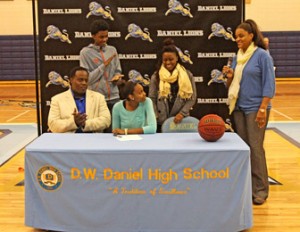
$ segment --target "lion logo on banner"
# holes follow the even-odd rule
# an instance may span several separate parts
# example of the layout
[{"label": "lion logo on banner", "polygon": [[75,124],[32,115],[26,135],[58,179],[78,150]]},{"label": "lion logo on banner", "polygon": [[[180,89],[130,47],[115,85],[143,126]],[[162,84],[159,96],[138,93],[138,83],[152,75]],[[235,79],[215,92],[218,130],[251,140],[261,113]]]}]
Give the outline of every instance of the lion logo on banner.
[{"label": "lion logo on banner", "polygon": [[220,24],[218,23],[214,23],[211,25],[211,29],[212,33],[208,36],[208,39],[210,39],[215,36],[218,37],[223,37],[227,40],[230,40],[235,41],[235,39],[234,39],[232,30],[229,26],[226,31],[225,28]]},{"label": "lion logo on banner", "polygon": [[47,82],[46,87],[48,87],[52,84],[55,85],[59,85],[63,87],[64,88],[66,88],[70,86],[68,78],[68,76],[64,76],[64,78],[62,78],[62,76],[58,73],[54,71],[50,71],[52,72],[49,72],[48,77],[49,81]]},{"label": "lion logo on banner", "polygon": [[213,69],[211,72],[211,79],[208,83],[207,85],[209,86],[212,83],[224,83],[222,84],[226,85],[226,82],[227,80],[223,73],[219,70],[217,69]]},{"label": "lion logo on banner", "polygon": [[128,32],[130,32],[126,35],[125,39],[126,41],[129,37],[140,38],[143,40],[146,40],[150,42],[154,42],[153,41],[150,37],[150,32],[149,34],[148,28],[144,28],[144,31],[137,25],[133,23],[128,25]]},{"label": "lion logo on banner", "polygon": [[106,19],[108,19],[112,21],[114,21],[114,18],[112,16],[111,11],[109,6],[105,6],[103,9],[102,5],[96,2],[92,2],[89,4],[89,8],[90,12],[86,15],[86,18],[88,18],[92,15],[97,16],[101,16]]},{"label": "lion logo on banner", "polygon": [[169,0],[168,5],[169,9],[165,14],[166,16],[170,13],[172,12],[178,14],[180,14],[184,16],[190,16],[188,17],[193,18],[193,16],[190,11],[189,4],[185,3],[184,6],[179,2],[181,1],[175,0]]},{"label": "lion logo on banner", "polygon": [[193,64],[192,60],[190,59],[190,55],[188,50],[185,50],[183,53],[182,50],[180,48],[176,47],[176,48],[178,52],[178,54],[182,62],[186,63]]},{"label": "lion logo on banner", "polygon": [[141,74],[141,73],[136,70],[132,69],[134,70],[130,70],[128,74],[129,78],[129,80],[133,82],[138,83],[144,86],[149,86],[150,82],[150,80],[147,74],[146,73],[143,77]]},{"label": "lion logo on banner", "polygon": [[47,34],[48,34],[44,39],[45,43],[48,39],[53,39],[57,40],[58,39],[62,42],[66,42],[70,44],[72,43],[69,39],[69,34],[68,36],[67,30],[63,29],[62,32],[59,29],[59,28],[53,25],[49,25],[47,28]]}]

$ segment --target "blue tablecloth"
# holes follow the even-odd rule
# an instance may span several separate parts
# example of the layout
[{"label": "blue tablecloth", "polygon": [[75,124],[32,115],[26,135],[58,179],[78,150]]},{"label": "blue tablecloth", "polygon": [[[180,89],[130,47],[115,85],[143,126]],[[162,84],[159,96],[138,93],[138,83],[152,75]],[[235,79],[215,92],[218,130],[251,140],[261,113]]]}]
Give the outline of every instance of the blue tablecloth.
[{"label": "blue tablecloth", "polygon": [[211,143],[203,141],[197,133],[141,135],[142,140],[132,141],[120,141],[110,134],[44,134],[26,147],[25,166],[25,221],[26,225],[37,228],[62,231],[137,232],[232,232],[244,230],[252,226],[251,174],[250,167],[249,147],[234,133],[226,133],[219,141]]}]

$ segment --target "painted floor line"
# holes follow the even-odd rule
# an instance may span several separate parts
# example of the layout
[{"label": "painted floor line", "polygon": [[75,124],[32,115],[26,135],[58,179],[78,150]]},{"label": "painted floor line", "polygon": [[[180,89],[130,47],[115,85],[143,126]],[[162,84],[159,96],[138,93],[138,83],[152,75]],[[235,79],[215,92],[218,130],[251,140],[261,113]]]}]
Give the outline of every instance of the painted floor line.
[{"label": "painted floor line", "polygon": [[14,119],[18,118],[27,113],[31,111],[28,110],[24,112],[6,121],[7,122],[13,121]]},{"label": "painted floor line", "polygon": [[273,108],[272,107],[272,111],[277,112],[275,113],[279,114],[284,117],[290,120],[292,120],[294,119],[284,114],[279,111],[278,111]]}]

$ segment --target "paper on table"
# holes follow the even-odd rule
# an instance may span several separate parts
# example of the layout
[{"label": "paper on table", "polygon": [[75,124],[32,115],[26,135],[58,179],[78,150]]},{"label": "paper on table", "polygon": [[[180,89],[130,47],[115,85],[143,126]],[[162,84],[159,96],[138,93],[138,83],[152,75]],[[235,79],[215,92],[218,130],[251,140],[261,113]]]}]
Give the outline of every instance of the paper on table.
[{"label": "paper on table", "polygon": [[143,138],[138,135],[117,135],[116,138],[120,141],[125,141],[136,140],[140,140]]}]

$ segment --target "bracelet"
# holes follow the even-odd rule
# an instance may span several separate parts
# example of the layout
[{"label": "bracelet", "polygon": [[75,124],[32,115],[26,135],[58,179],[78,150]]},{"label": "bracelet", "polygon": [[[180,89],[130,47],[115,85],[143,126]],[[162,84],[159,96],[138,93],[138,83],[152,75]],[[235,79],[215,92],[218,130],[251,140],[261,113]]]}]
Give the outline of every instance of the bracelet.
[{"label": "bracelet", "polygon": [[126,127],[124,130],[125,135],[128,135],[128,129]]},{"label": "bracelet", "polygon": [[266,110],[262,108],[259,108],[259,110],[261,113],[265,113]]}]

